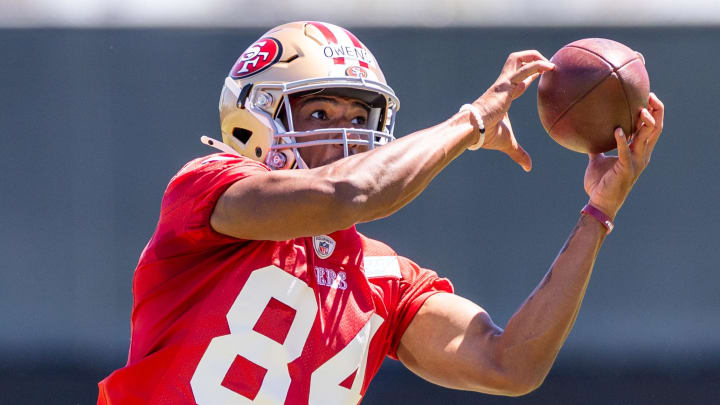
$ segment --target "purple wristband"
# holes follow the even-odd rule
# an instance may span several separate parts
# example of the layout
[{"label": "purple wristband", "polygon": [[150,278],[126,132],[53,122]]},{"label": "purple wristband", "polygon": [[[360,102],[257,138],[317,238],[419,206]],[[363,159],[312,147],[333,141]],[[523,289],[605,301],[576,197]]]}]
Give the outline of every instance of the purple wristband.
[{"label": "purple wristband", "polygon": [[614,229],[614,224],[610,218],[610,217],[589,203],[583,207],[581,211],[581,214],[589,215],[599,221],[607,230],[606,235],[610,233]]}]

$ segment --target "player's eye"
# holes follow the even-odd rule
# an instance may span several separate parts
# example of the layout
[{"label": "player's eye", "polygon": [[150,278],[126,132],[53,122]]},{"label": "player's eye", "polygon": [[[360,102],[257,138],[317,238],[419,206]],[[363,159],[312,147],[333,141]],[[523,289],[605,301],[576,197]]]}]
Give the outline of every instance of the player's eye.
[{"label": "player's eye", "polygon": [[323,110],[317,110],[311,113],[311,117],[321,120],[327,120],[328,118],[327,113]]},{"label": "player's eye", "polygon": [[364,116],[358,116],[354,118],[353,119],[351,122],[352,124],[357,125],[365,125],[367,120],[366,119]]}]

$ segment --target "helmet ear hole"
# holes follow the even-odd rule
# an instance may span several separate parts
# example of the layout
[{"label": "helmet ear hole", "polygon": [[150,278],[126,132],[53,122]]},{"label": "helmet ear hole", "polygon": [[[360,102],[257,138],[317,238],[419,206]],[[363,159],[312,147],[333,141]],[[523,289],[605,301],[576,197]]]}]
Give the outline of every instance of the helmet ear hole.
[{"label": "helmet ear hole", "polygon": [[240,141],[243,145],[247,143],[250,138],[253,132],[246,129],[237,127],[233,129],[232,134],[236,139]]}]

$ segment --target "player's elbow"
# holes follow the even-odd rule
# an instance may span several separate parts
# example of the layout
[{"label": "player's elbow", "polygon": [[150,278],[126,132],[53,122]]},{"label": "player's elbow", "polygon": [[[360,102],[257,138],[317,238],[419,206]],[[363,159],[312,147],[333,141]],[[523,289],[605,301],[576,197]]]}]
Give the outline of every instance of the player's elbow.
[{"label": "player's elbow", "polygon": [[505,396],[517,397],[527,395],[541,386],[545,378],[540,379],[519,379],[508,386]]},{"label": "player's elbow", "polygon": [[497,395],[515,397],[526,395],[535,390],[543,383],[544,377],[540,378],[525,372],[519,372],[504,370],[497,370],[492,379],[488,380],[487,369],[483,374],[483,380],[478,382],[474,388],[475,391]]},{"label": "player's elbow", "polygon": [[548,373],[548,369],[544,367],[536,367],[530,359],[526,359],[516,364],[506,364],[502,366],[502,383],[503,395],[515,397],[526,395],[540,387],[543,383]]},{"label": "player's elbow", "polygon": [[497,395],[516,397],[527,395],[542,385],[548,373],[550,366],[526,353],[510,353],[503,346],[503,334],[501,333],[493,336],[488,345],[495,349],[486,351],[487,356],[483,362],[484,366],[479,372],[477,382],[478,390]]},{"label": "player's elbow", "polygon": [[508,366],[507,376],[509,391],[508,395],[516,397],[526,395],[539,388],[543,383],[548,373],[549,368],[538,364],[533,364],[533,360],[527,359],[519,364]]}]

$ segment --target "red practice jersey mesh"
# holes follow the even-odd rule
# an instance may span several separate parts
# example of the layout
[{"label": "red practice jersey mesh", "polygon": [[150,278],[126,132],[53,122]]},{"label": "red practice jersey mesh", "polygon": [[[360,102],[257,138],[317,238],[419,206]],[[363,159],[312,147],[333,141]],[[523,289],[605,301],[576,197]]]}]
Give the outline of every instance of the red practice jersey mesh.
[{"label": "red practice jersey mesh", "polygon": [[101,381],[98,404],[275,404],[279,405],[358,404],[386,355],[395,358],[399,340],[415,314],[427,298],[437,292],[453,292],[450,282],[398,255],[386,245],[358,233],[354,227],[327,235],[298,238],[284,242],[239,240],[215,232],[208,223],[217,200],[231,184],[246,177],[267,172],[268,167],[248,159],[228,154],[216,154],[190,162],[172,179],[164,195],[158,227],[141,256],[134,276],[130,350],[127,365]]}]

